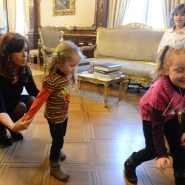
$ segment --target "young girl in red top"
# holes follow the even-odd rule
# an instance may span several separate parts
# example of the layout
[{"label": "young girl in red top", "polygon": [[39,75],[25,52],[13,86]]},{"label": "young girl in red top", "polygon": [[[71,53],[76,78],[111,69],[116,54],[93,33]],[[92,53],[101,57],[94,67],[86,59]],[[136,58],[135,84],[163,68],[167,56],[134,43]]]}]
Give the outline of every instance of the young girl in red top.
[{"label": "young girl in red top", "polygon": [[183,128],[179,128],[178,113],[184,110],[185,106],[185,48],[173,48],[167,45],[163,48],[159,57],[158,66],[154,74],[155,78],[158,79],[150,88],[140,100],[140,113],[143,121],[143,130],[145,139],[146,147],[138,152],[134,152],[124,163],[126,179],[132,183],[137,183],[137,178],[135,170],[137,166],[146,161],[156,158],[155,167],[164,173],[166,163],[169,167],[171,164],[167,152],[165,145],[164,138],[164,134],[169,144],[172,155],[175,181],[176,185],[185,185],[185,127],[184,123],[181,123]]},{"label": "young girl in red top", "polygon": [[53,54],[53,58],[48,67],[48,75],[44,78],[41,90],[31,107],[26,115],[26,120],[30,120],[36,113],[44,103],[46,100],[44,115],[48,122],[52,139],[52,145],[50,151],[50,173],[58,179],[61,180],[65,180],[69,178],[69,174],[61,168],[59,159],[64,160],[66,156],[62,149],[64,141],[64,137],[66,132],[68,117],[68,108],[70,101],[70,88],[75,85],[75,69],[77,65],[82,58],[82,54],[80,50],[76,45],[69,41],[66,41],[59,44]]}]

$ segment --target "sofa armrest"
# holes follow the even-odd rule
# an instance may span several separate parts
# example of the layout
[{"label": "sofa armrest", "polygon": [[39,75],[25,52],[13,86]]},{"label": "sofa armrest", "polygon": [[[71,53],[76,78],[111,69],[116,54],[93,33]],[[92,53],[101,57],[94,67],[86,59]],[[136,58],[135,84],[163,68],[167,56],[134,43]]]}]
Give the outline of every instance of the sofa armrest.
[{"label": "sofa armrest", "polygon": [[47,47],[43,45],[43,50],[47,51],[45,52],[50,52],[51,53],[55,51],[55,48],[53,48]]},{"label": "sofa armrest", "polygon": [[79,47],[81,50],[82,51],[94,49],[96,48],[96,45],[93,45],[89,46],[85,46]]}]

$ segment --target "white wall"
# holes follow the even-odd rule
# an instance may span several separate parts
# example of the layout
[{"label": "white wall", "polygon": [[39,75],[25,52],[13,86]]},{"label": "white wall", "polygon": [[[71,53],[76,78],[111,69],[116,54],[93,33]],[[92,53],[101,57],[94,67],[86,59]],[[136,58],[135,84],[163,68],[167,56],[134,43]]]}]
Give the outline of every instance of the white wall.
[{"label": "white wall", "polygon": [[0,28],[4,28],[4,19],[3,6],[3,0],[0,0]]},{"label": "white wall", "polygon": [[53,0],[42,0],[41,3],[41,26],[53,26],[64,27],[66,22],[68,24],[69,22],[72,26],[81,27],[92,27],[95,21],[95,7],[96,0],[75,0],[75,15],[57,16],[53,16],[53,3],[52,5]]}]

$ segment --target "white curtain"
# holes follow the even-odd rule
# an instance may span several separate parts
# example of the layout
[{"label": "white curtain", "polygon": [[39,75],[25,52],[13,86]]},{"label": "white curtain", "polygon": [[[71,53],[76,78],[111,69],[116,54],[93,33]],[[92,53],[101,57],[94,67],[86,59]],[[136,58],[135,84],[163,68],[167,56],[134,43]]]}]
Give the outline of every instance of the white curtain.
[{"label": "white curtain", "polygon": [[3,0],[0,0],[0,29],[4,28],[4,19],[3,6]]},{"label": "white curtain", "polygon": [[163,16],[163,20],[165,28],[169,28],[170,27],[169,24],[170,15],[171,7],[169,11],[169,1],[167,0],[163,0],[162,3],[162,8]]},{"label": "white curtain", "polygon": [[7,7],[8,21],[9,31],[13,32],[17,32],[25,36],[26,36],[27,32],[29,28],[29,0],[7,0]]},{"label": "white curtain", "polygon": [[126,8],[129,3],[130,0],[109,0],[108,14],[107,27],[114,27],[121,26],[123,22],[123,20],[125,13]]},{"label": "white curtain", "polygon": [[15,32],[16,24],[16,0],[7,0],[7,5],[8,23],[9,31],[11,32]]},{"label": "white curtain", "polygon": [[178,4],[185,3],[185,0],[162,0],[162,4],[163,20],[166,28],[170,28],[169,22],[170,18],[170,13],[174,8],[174,7],[178,5]]},{"label": "white curtain", "polygon": [[23,8],[25,20],[27,28],[27,30],[30,30],[30,25],[29,12],[29,0],[22,0],[23,4]]}]

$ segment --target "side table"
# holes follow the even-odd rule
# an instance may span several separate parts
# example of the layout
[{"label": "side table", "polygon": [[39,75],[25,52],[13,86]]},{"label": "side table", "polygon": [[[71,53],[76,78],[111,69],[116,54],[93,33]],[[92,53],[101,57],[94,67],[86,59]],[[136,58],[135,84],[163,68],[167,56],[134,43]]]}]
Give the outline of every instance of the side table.
[{"label": "side table", "polygon": [[118,77],[114,79],[106,79],[96,78],[95,79],[94,74],[90,74],[88,73],[86,74],[78,74],[79,86],[79,90],[81,87],[81,81],[85,81],[97,84],[103,84],[104,86],[104,107],[107,107],[107,103],[108,87],[111,83],[112,84],[120,83],[118,97],[120,102],[121,98],[121,93],[123,85],[123,82],[125,78],[124,77],[126,76],[122,75],[121,77]]}]

